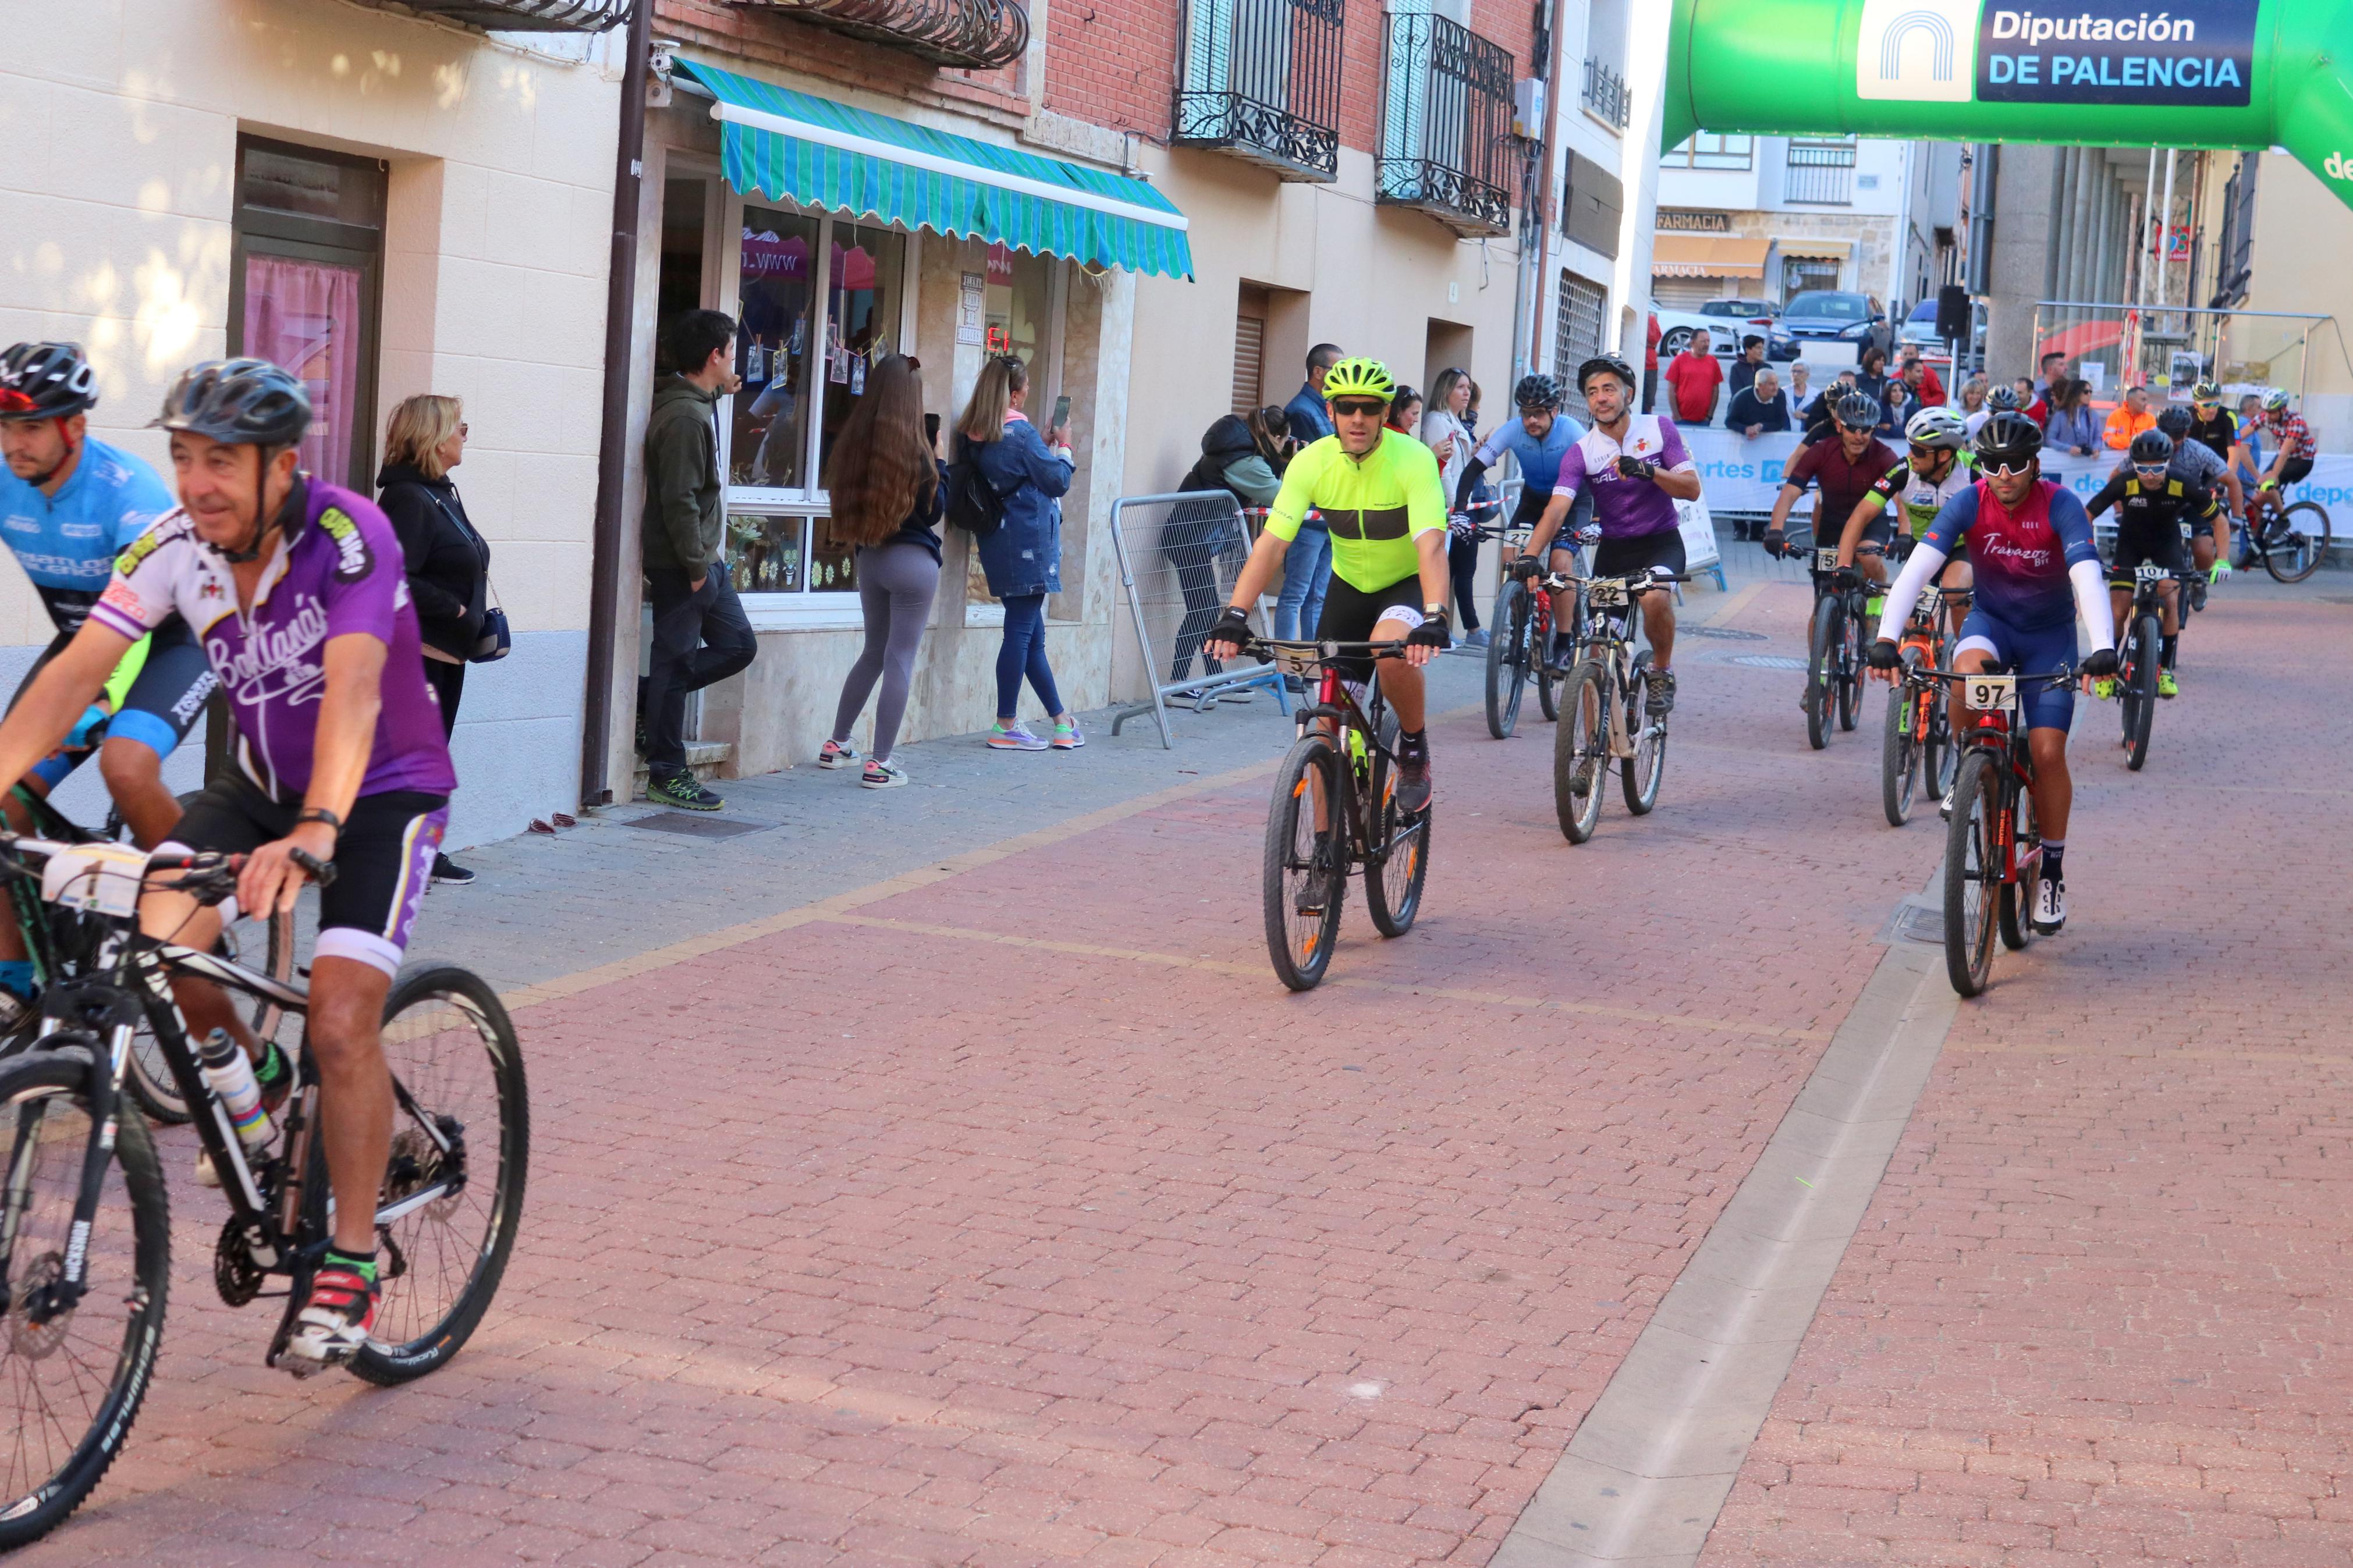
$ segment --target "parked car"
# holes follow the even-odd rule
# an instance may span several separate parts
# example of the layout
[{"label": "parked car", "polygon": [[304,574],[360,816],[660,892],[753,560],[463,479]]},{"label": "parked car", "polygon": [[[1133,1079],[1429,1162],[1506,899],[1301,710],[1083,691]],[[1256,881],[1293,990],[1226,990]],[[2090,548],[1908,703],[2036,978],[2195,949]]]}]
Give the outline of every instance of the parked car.
[{"label": "parked car", "polygon": [[1808,290],[1792,297],[1784,306],[1780,319],[1780,328],[1801,346],[1831,341],[1852,345],[1858,355],[1866,345],[1888,348],[1889,335],[1885,310],[1875,296],[1855,291]]},{"label": "parked car", "polygon": [[[1936,302],[1932,297],[1916,305],[1896,332],[1897,348],[1916,346],[1931,357],[1941,357],[1947,350],[1946,341],[1936,331]],[[1958,346],[1964,366],[1981,365],[1988,313],[1983,301],[1972,301],[1973,342]]]},{"label": "parked car", "polygon": [[1740,339],[1752,333],[1766,336],[1768,363],[1786,363],[1799,357],[1799,346],[1768,315],[1736,316],[1715,308],[1728,301],[1715,301],[1696,311],[1660,309],[1653,311],[1662,331],[1660,350],[1662,359],[1683,353],[1694,331],[1707,331],[1714,356],[1727,360],[1737,356]]}]

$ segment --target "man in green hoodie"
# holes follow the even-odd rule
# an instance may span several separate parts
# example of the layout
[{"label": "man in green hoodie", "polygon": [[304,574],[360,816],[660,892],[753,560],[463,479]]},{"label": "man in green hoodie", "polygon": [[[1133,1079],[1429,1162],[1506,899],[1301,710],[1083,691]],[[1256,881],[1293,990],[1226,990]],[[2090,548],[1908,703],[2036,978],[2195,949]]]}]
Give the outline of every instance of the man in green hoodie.
[{"label": "man in green hoodie", "polygon": [[678,372],[658,382],[645,438],[646,502],[642,531],[642,555],[653,619],[649,674],[640,683],[638,710],[646,739],[649,799],[690,810],[718,811],[724,802],[693,777],[687,765],[683,733],[686,696],[745,668],[754,658],[757,644],[724,564],[724,507],[716,418],[717,400],[741,386],[733,366],[736,322],[723,311],[690,310],[671,323],[666,347]]}]

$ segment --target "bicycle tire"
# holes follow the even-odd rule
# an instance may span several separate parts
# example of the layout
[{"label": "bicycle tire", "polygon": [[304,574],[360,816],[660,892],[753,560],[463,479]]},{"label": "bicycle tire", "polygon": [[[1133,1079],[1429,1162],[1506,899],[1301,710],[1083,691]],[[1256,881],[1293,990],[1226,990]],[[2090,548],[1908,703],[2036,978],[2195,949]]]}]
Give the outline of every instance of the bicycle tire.
[{"label": "bicycle tire", "polygon": [[[2002,882],[1998,909],[1998,927],[2003,946],[2013,952],[2025,950],[2037,933],[2031,921],[2031,900],[2033,887],[2024,878]],[[2011,842],[2015,847],[2039,842],[2031,791],[2018,790],[2011,796],[2012,825]]]},{"label": "bicycle tire", "polygon": [[[1364,869],[1364,888],[1368,912],[1377,930],[1385,939],[1401,936],[1410,930],[1418,914],[1428,869],[1430,825],[1435,804],[1414,815],[1399,810],[1395,800],[1396,776],[1386,756],[1376,755],[1373,778],[1373,832],[1368,836],[1377,847],[1377,864],[1368,862]],[[1399,731],[1394,712],[1384,712],[1381,726],[1381,747],[1393,751]]]},{"label": "bicycle tire", "polygon": [[1996,892],[2000,881],[2000,852],[1993,815],[1998,795],[1991,761],[1981,752],[1968,752],[1959,761],[1944,868],[1944,942],[1948,978],[1957,994],[1966,998],[1982,994],[1989,979],[1994,935]]},{"label": "bicycle tire", "polygon": [[2124,694],[2125,742],[2128,771],[2140,771],[2146,761],[2152,733],[2161,657],[2160,625],[2155,614],[2138,616],[2129,640],[2137,646]]},{"label": "bicycle tire", "polygon": [[[152,1028],[142,1016],[132,1047],[125,1085],[151,1121],[174,1126],[187,1123],[191,1114],[177,1080],[156,1044]],[[290,913],[259,922],[263,933],[262,973],[282,982],[293,978],[293,920]],[[277,1004],[261,997],[232,996],[246,1008],[246,1021],[260,1040],[277,1036],[285,1012]],[[294,1040],[287,1037],[280,1042],[290,1053],[297,1047]]]},{"label": "bicycle tire", "polygon": [[1565,680],[1568,699],[1562,706],[1567,716],[1556,732],[1554,779],[1556,815],[1562,832],[1571,844],[1583,844],[1593,836],[1600,813],[1603,781],[1609,760],[1609,712],[1605,682],[1599,664],[1588,659],[1578,665]]},{"label": "bicycle tire", "polygon": [[1914,733],[1921,712],[1917,691],[1908,677],[1922,662],[1916,650],[1905,649],[1898,679],[1891,688],[1886,710],[1883,744],[1883,809],[1892,827],[1905,826],[1917,793],[1925,751],[1924,738]]},{"label": "bicycle tire", "polygon": [[1837,632],[1836,598],[1826,595],[1817,600],[1817,613],[1810,635],[1806,692],[1804,701],[1810,746],[1817,752],[1827,748],[1831,721],[1831,653]]},{"label": "bicycle tire", "polygon": [[[445,1133],[456,1123],[467,1136],[464,1189],[377,1227],[381,1296],[372,1341],[346,1364],[355,1376],[381,1386],[406,1383],[439,1368],[462,1349],[494,1299],[514,1243],[527,1184],[530,1131],[527,1078],[512,1020],[490,984],[467,969],[440,965],[408,973],[396,982],[385,1007],[385,1052],[396,1086],[392,1157],[385,1195],[387,1202],[440,1179],[444,1156],[422,1130],[419,1117],[432,1118]],[[490,1100],[498,1134],[491,1192],[464,1217],[480,1179],[478,1135],[485,1102],[478,1088],[472,1101],[462,1100],[452,1079],[471,1055],[462,1036],[468,1024],[489,1062]],[[470,1265],[443,1303],[415,1282],[417,1265],[428,1253]],[[449,1070],[427,1057],[425,1048],[445,1040],[454,1047]],[[323,1138],[312,1142],[321,1192],[324,1192]]]},{"label": "bicycle tire", "polygon": [[[2295,502],[2283,510],[2274,529],[2290,540],[2302,540],[2301,554],[2284,562],[2282,548],[2269,545],[2264,552],[2264,565],[2272,576],[2284,584],[2301,583],[2313,575],[2325,557],[2331,537],[2331,521],[2326,510],[2317,502],[2307,500]],[[2300,517],[2314,526],[2293,526],[2289,520]]]},{"label": "bicycle tire", "polygon": [[[67,1244],[64,1226],[70,1222],[70,1199],[64,1207],[54,1247],[26,1257],[44,1205],[26,1214],[4,1264],[19,1299],[6,1316],[6,1346],[15,1371],[8,1386],[21,1389],[41,1366],[62,1370],[77,1358],[62,1351],[84,1311],[128,1307],[114,1369],[80,1436],[50,1475],[0,1508],[0,1551],[12,1550],[39,1538],[62,1522],[98,1485],[124,1445],[153,1379],[168,1297],[170,1267],[168,1200],[164,1176],[147,1125],[134,1105],[118,1105],[118,1131],[111,1158],[121,1184],[102,1194],[99,1225],[87,1241],[89,1289],[58,1330],[50,1353],[19,1354],[26,1339],[45,1333],[55,1323],[35,1325],[24,1307],[28,1279]],[[41,1050],[0,1063],[0,1111],[14,1106],[16,1114],[0,1118],[12,1144],[34,1102],[62,1100],[77,1105],[87,1124],[90,1066],[79,1055]],[[120,1257],[109,1195],[127,1200],[130,1222],[131,1290],[110,1269]],[[89,1140],[86,1131],[69,1128],[52,1145],[69,1153],[72,1180],[78,1184]],[[6,1151],[4,1181],[18,1171],[14,1147]],[[11,1459],[5,1471],[12,1479],[24,1471]],[[27,1424],[19,1419],[16,1441],[24,1443]],[[40,1149],[27,1156],[37,1164]]]},{"label": "bicycle tire", "polygon": [[1840,730],[1848,732],[1855,731],[1859,722],[1863,667],[1860,639],[1864,617],[1841,605],[1841,633],[1837,647],[1838,679],[1837,701]]},{"label": "bicycle tire", "polygon": [[1493,626],[1485,658],[1485,713],[1490,734],[1499,741],[1513,736],[1528,680],[1529,592],[1525,583],[1507,581],[1496,598],[1493,615]]},{"label": "bicycle tire", "polygon": [[1635,655],[1633,675],[1624,700],[1624,716],[1629,734],[1633,737],[1633,755],[1620,761],[1621,794],[1630,815],[1646,816],[1655,807],[1662,783],[1666,749],[1666,721],[1662,717],[1653,726],[1647,712],[1651,651],[1645,649]]},{"label": "bicycle tire", "polygon": [[[1274,784],[1262,857],[1262,910],[1270,958],[1278,978],[1292,991],[1308,991],[1320,983],[1328,968],[1340,921],[1345,886],[1345,823],[1337,752],[1330,737],[1317,731],[1301,738],[1286,754]],[[1310,771],[1322,774],[1327,808],[1326,827],[1320,832],[1314,827]],[[1320,915],[1302,915],[1300,899],[1313,890],[1323,894]],[[1305,867],[1297,864],[1303,842],[1305,847]],[[1303,812],[1305,839],[1300,837]]]}]

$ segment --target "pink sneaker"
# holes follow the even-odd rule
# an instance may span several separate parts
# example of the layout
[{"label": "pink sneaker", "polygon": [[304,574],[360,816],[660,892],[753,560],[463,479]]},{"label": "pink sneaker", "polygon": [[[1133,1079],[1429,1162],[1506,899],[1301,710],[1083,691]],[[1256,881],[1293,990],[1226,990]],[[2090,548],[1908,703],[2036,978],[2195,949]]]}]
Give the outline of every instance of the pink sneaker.
[{"label": "pink sneaker", "polygon": [[862,760],[853,746],[829,739],[821,749],[818,761],[818,767],[830,771],[857,766]]}]

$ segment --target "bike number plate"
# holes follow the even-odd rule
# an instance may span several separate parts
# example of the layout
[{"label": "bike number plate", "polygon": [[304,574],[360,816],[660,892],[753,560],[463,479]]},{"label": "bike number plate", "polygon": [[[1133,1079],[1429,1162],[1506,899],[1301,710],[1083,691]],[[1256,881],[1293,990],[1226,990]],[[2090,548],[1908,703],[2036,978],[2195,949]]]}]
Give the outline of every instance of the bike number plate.
[{"label": "bike number plate", "polygon": [[135,914],[149,858],[148,853],[123,844],[91,844],[56,853],[48,858],[43,871],[43,900],[63,907],[118,917]]},{"label": "bike number plate", "polygon": [[2016,712],[2017,704],[2016,677],[2008,675],[1969,677],[1965,683],[1967,706],[1975,710],[2010,713]]},{"label": "bike number plate", "polygon": [[1941,590],[1933,584],[1923,591],[1915,605],[1914,613],[1915,616],[1925,621],[1934,622],[1942,605]]},{"label": "bike number plate", "polygon": [[1600,580],[1593,583],[1588,590],[1588,604],[1594,608],[1621,608],[1628,603],[1628,594],[1622,584],[1613,581]]},{"label": "bike number plate", "polygon": [[1816,570],[1824,573],[1833,572],[1839,568],[1839,550],[1834,548],[1818,548],[1816,552]]},{"label": "bike number plate", "polygon": [[2137,580],[2143,583],[2154,583],[2168,580],[2172,574],[2169,569],[2153,563],[2144,563],[2136,569]]}]

